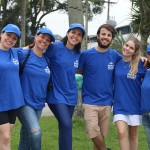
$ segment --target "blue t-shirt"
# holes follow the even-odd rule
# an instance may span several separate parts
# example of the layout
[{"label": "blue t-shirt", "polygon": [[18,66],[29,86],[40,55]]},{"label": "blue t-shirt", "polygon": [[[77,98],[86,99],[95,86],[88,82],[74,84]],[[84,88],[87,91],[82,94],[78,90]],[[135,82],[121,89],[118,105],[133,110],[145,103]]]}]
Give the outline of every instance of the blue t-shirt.
[{"label": "blue t-shirt", "polygon": [[113,107],[114,115],[116,114],[135,115],[141,114],[141,86],[142,80],[144,76],[146,71],[144,67],[143,68],[143,64],[140,60],[138,67],[138,72],[133,76],[132,77],[129,73],[130,67],[130,62],[125,62],[122,60],[118,62],[115,67],[115,73],[114,92],[114,103]]},{"label": "blue t-shirt", "polygon": [[145,112],[150,112],[150,69],[148,69],[145,75],[144,79],[142,83],[141,90],[141,103],[142,111]]},{"label": "blue t-shirt", "polygon": [[[30,55],[24,69],[22,74],[20,77],[23,93],[25,101],[25,104],[33,108],[34,109],[38,110],[42,109],[45,105],[47,94],[47,88],[48,82],[50,78],[50,70],[48,66],[48,64],[44,56],[40,57],[35,54],[31,48],[31,50]],[[29,51],[30,50],[21,50],[18,52],[20,65],[21,66],[25,59]]]},{"label": "blue t-shirt", "polygon": [[2,50],[0,48],[0,112],[9,110],[16,109],[22,106],[24,103],[22,91],[19,76],[19,68],[18,55],[16,50],[14,49],[9,49],[8,51]]},{"label": "blue t-shirt", "polygon": [[77,102],[77,98],[78,94],[76,82],[75,78],[75,74],[78,67],[78,64],[79,54],[76,53],[75,50],[71,50],[66,47],[62,42],[58,42],[51,44],[48,48],[46,52],[46,56],[49,58],[51,66],[52,78],[52,84],[53,86],[51,90],[49,91],[47,99],[47,103],[52,104],[58,104],[60,103],[74,106]]},{"label": "blue t-shirt", "polygon": [[113,76],[114,68],[115,64],[123,57],[115,50],[111,50],[113,49],[108,48],[106,52],[100,52],[98,51],[94,48],[87,50],[82,52],[80,57],[79,64],[79,70],[83,70],[83,78],[82,93],[82,97],[83,103],[87,104],[96,105],[107,105],[111,106],[112,105],[113,95]]}]

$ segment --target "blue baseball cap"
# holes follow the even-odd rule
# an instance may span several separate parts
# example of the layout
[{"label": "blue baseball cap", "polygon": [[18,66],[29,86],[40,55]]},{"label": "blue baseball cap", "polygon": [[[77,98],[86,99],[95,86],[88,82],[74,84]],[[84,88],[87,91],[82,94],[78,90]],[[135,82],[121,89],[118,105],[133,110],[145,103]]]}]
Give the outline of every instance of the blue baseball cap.
[{"label": "blue baseball cap", "polygon": [[50,35],[52,42],[55,42],[55,38],[51,30],[45,27],[40,28],[39,30],[37,30],[36,34],[40,34],[41,33]]},{"label": "blue baseball cap", "polygon": [[147,44],[146,52],[149,53],[150,53],[150,43],[148,46]]},{"label": "blue baseball cap", "polygon": [[19,40],[21,36],[21,31],[20,30],[16,25],[12,24],[9,24],[5,26],[2,30],[2,32],[8,32],[17,34]]},{"label": "blue baseball cap", "polygon": [[82,30],[83,36],[84,36],[86,32],[85,29],[81,24],[77,23],[72,23],[74,24],[71,24],[68,30],[68,31],[74,29],[74,28],[78,28]]}]

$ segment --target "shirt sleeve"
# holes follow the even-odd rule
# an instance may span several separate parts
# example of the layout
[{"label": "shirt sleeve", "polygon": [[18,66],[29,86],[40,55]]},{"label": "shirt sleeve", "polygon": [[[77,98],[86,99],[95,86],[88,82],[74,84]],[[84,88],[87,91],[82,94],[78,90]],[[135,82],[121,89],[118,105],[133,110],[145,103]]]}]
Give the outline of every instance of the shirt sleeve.
[{"label": "shirt sleeve", "polygon": [[29,51],[27,48],[27,50],[23,50],[23,48],[20,48],[18,51],[18,56],[19,66],[21,66],[25,59],[25,58],[27,55]]},{"label": "shirt sleeve", "polygon": [[86,53],[82,52],[79,58],[79,63],[78,70],[83,70],[83,67],[84,69],[86,59],[85,58],[85,54]]},{"label": "shirt sleeve", "polygon": [[144,62],[142,62],[141,60],[139,61],[138,70],[139,73],[142,77],[143,79],[145,75],[147,71],[147,70],[144,66]]},{"label": "shirt sleeve", "polygon": [[53,55],[53,44],[50,44],[46,50],[46,52],[44,54],[46,57],[50,59]]},{"label": "shirt sleeve", "polygon": [[116,51],[117,58],[117,62],[119,62],[123,57],[121,54]]}]

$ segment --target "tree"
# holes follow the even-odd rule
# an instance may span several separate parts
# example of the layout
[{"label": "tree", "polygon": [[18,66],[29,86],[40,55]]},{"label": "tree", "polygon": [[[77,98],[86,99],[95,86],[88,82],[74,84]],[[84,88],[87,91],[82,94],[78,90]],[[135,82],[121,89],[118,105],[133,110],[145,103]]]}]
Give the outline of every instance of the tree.
[{"label": "tree", "polygon": [[[69,20],[69,24],[75,23],[76,22],[82,24],[84,27],[84,19],[86,16],[86,24],[85,22],[86,26],[85,27],[87,32],[88,32],[88,25],[87,21],[92,19],[93,15],[94,14],[101,13],[103,9],[104,1],[96,0],[68,0],[68,12]],[[87,40],[84,40],[88,38],[85,37],[82,42],[82,49],[87,49]],[[88,36],[87,34],[85,35]]]},{"label": "tree", "polygon": [[[68,0],[68,10],[69,24],[75,23],[79,23],[83,25],[84,27],[84,21],[83,17],[84,17],[83,13],[85,12],[83,12],[82,1],[80,0],[75,0],[77,1],[72,0]],[[82,42],[82,48],[85,49],[86,49],[86,47],[85,38]]]},{"label": "tree", "polygon": [[135,33],[139,33],[141,37],[141,42],[142,48],[141,48],[143,52],[145,51],[147,44],[147,40],[150,34],[150,18],[148,14],[150,14],[150,1],[148,0],[131,0],[132,4],[132,25]]},{"label": "tree", "polygon": [[[67,10],[67,1],[65,0],[62,3],[61,0],[44,0],[44,6],[41,7],[42,0],[21,0],[23,1],[17,0],[1,0],[0,23],[1,27],[0,25],[1,30],[5,25],[9,23],[13,23],[20,27],[21,28],[21,23],[23,20],[21,15],[23,12],[23,8],[25,9],[24,4],[22,4],[26,2],[26,11],[25,24],[24,22],[22,25],[24,24],[26,29],[25,33],[27,33],[26,36],[29,36],[32,34],[33,35],[36,33],[37,29],[41,27],[41,26],[45,26],[45,23],[41,23],[42,18],[48,14],[55,11],[60,10],[65,11],[63,10]],[[26,45],[28,42],[28,38],[26,37]]]},{"label": "tree", "polygon": [[18,27],[20,23],[20,18],[18,17],[19,15],[19,11],[18,11],[19,9],[17,4],[16,6],[17,2],[18,1],[13,0],[9,1],[11,0],[1,0],[1,4],[0,15],[0,30],[9,23],[13,23],[17,25]]},{"label": "tree", "polygon": [[[42,18],[48,14],[55,11],[68,12],[67,2],[69,1],[65,0],[22,0],[1,0],[0,19],[0,29],[2,29],[5,25],[9,23],[13,23],[20,27],[21,28],[22,17],[21,16],[22,10],[25,5],[21,4],[24,2],[26,2],[26,15],[25,24],[26,32],[25,30],[26,36],[34,35],[39,27],[44,26],[45,26],[45,23],[41,23]],[[102,1],[96,0],[89,0],[90,5],[89,6],[89,19],[91,19],[94,12],[95,13],[100,13],[102,9],[102,3],[99,3]],[[86,6],[84,5],[85,1],[86,0],[82,0],[82,2],[81,6],[82,6]],[[85,13],[85,11],[84,7],[83,8],[83,13]],[[27,44],[28,44],[27,40],[29,39],[27,37],[26,39]],[[73,1],[77,2],[75,0]]]},{"label": "tree", "polygon": [[69,24],[71,24],[77,22],[75,23],[79,23],[83,25],[84,25],[83,18],[83,12],[82,1],[80,0],[75,0],[77,1],[73,0],[68,0],[68,10]]},{"label": "tree", "polygon": [[24,47],[25,45],[25,39],[26,33],[25,35],[26,31],[25,29],[26,19],[26,0],[24,0],[20,1],[20,2],[22,10],[21,15],[21,47]]},{"label": "tree", "polygon": [[31,33],[32,34],[34,35],[35,34],[37,29],[42,26],[45,26],[45,23],[41,23],[42,18],[48,14],[55,11],[60,10],[62,11],[67,10],[67,4],[66,0],[62,1],[64,2],[59,2],[62,0],[45,0],[44,2],[44,6],[41,7],[41,1],[37,0],[33,0],[29,1],[27,9],[26,19],[26,23],[31,25],[29,29]]}]

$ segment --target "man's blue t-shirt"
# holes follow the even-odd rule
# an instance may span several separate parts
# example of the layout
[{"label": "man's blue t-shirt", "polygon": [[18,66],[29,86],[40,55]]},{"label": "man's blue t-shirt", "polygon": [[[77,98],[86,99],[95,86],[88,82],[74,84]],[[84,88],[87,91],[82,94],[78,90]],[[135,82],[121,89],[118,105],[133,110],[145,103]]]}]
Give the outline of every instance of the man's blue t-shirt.
[{"label": "man's blue t-shirt", "polygon": [[96,105],[107,105],[111,106],[112,105],[113,97],[113,78],[114,68],[116,64],[122,57],[116,50],[111,50],[113,49],[108,48],[106,52],[100,52],[98,51],[94,48],[87,50],[82,52],[80,57],[79,64],[79,70],[83,70],[83,78],[82,93],[82,97],[83,103],[87,104]]}]

